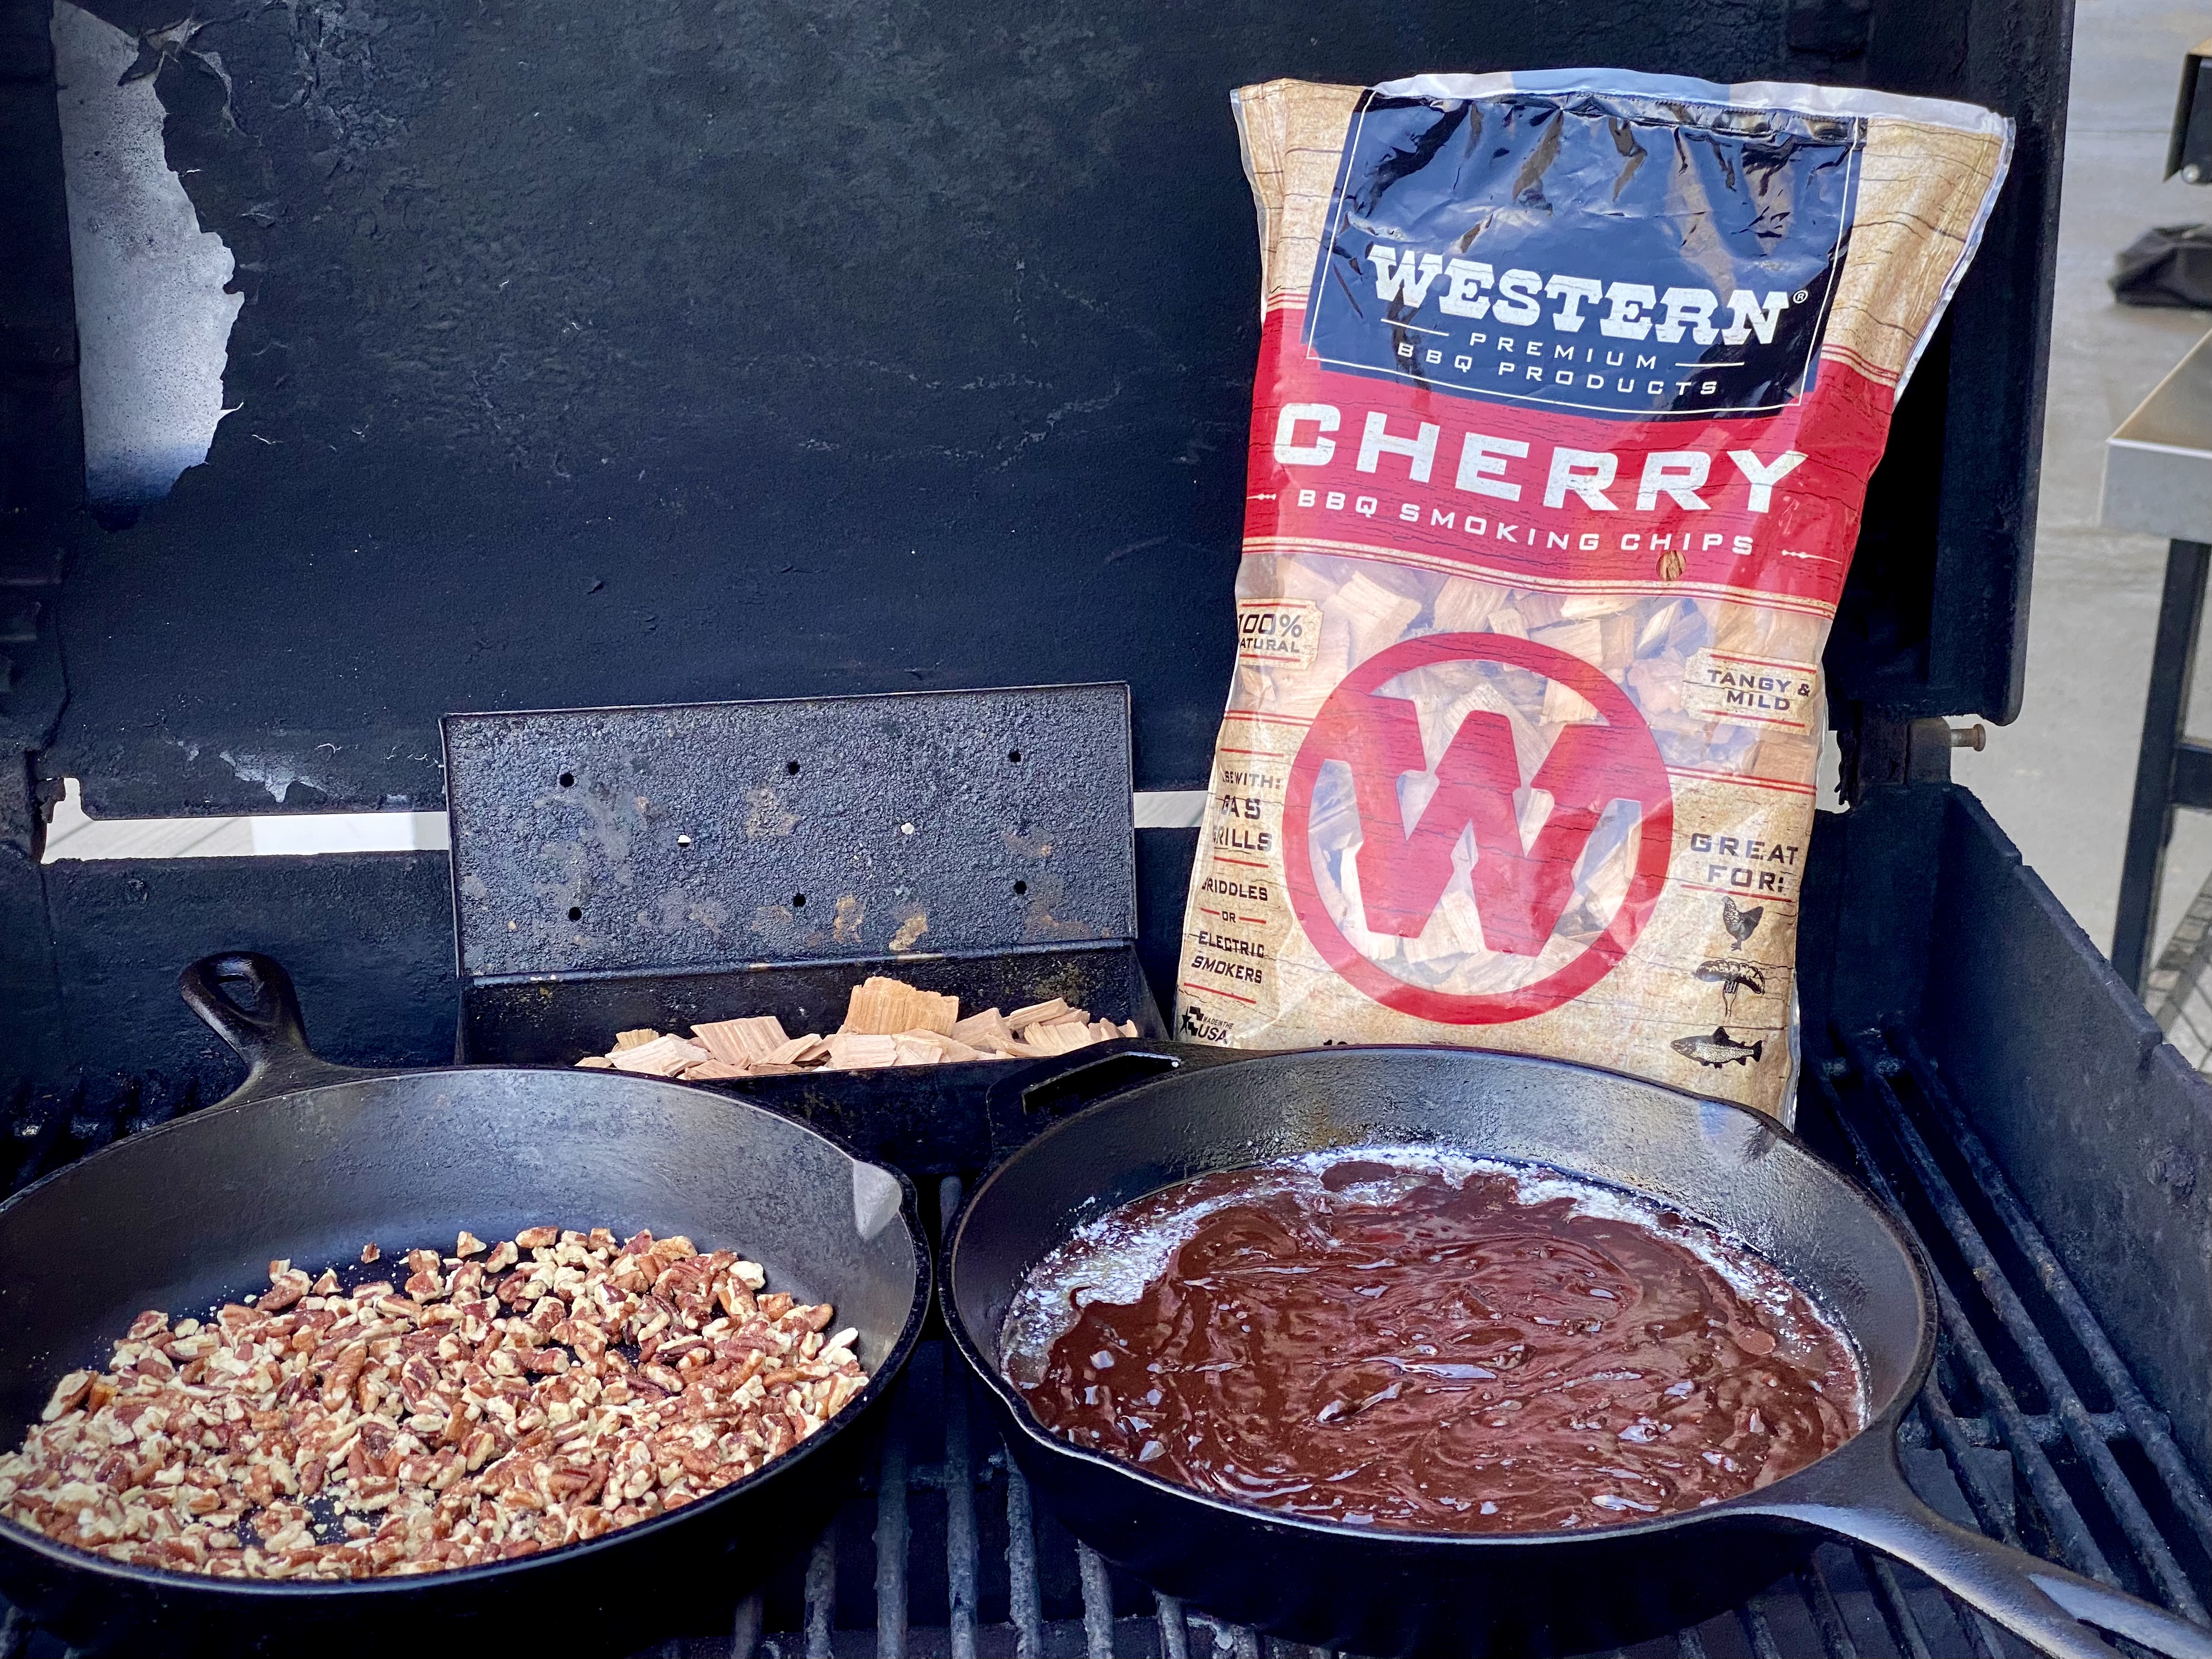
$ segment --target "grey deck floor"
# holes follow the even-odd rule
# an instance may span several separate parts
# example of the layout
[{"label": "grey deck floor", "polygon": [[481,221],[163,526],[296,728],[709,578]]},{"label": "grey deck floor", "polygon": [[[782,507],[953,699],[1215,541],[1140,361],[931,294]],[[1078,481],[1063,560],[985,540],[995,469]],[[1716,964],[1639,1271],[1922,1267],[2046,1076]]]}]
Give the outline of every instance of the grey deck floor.
[{"label": "grey deck floor", "polygon": [[[2212,324],[2212,313],[2121,308],[2105,286],[2114,253],[2148,226],[2212,220],[2212,188],[2160,180],[2183,52],[2212,32],[2212,9],[2150,0],[2078,0],[2025,704],[2014,726],[1991,729],[1985,753],[1957,752],[1953,774],[1980,796],[2091,938],[2109,949],[2166,550],[2163,541],[2097,529],[2104,439]],[[2154,955],[2212,868],[2212,815],[2183,814],[2172,846]],[[2194,732],[2212,735],[2212,659],[2197,676],[2191,720]]]}]

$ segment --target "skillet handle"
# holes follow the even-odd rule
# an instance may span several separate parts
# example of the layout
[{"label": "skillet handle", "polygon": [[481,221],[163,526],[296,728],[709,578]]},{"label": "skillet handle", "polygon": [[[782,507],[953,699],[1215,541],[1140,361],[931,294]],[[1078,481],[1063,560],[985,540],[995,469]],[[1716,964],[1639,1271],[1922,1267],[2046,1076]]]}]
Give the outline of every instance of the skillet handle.
[{"label": "skillet handle", "polygon": [[1061,1055],[1022,1063],[988,1089],[985,1105],[994,1165],[1060,1118],[1121,1091],[1168,1073],[1253,1058],[1260,1052],[1140,1037],[1095,1044]]},{"label": "skillet handle", "polygon": [[[179,975],[179,990],[186,1005],[249,1065],[247,1079],[222,1104],[240,1103],[362,1075],[359,1070],[325,1061],[310,1048],[295,988],[288,971],[273,958],[256,952],[235,951],[210,956],[191,963]],[[232,988],[242,985],[249,994],[243,1000]]]},{"label": "skillet handle", "polygon": [[[2212,1633],[2170,1612],[1950,1522],[1918,1498],[1905,1480],[1889,1436],[1879,1436],[1880,1443],[1827,1462],[1850,1465],[1807,1484],[1803,1500],[1758,1504],[1765,1514],[1871,1547],[1921,1571],[2001,1626],[2056,1659],[2116,1659],[2117,1651],[2087,1627],[2094,1623],[2170,1659],[2212,1659]],[[1820,1477],[1823,1465],[1802,1473]]]}]

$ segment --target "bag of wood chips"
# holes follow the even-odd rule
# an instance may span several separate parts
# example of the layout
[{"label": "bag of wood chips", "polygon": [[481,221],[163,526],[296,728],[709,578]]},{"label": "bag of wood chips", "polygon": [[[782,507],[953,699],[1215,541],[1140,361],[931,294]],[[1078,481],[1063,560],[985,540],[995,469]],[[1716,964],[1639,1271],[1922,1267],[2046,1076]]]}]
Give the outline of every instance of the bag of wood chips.
[{"label": "bag of wood chips", "polygon": [[1234,95],[1262,240],[1263,321],[1237,611],[1239,649],[1185,921],[1177,1029],[1199,1041],[1259,1048],[1338,1042],[1459,1042],[1582,1060],[1784,1114],[1794,1063],[1794,947],[1824,710],[1820,661],[1894,403],[1975,248],[2009,157],[2010,123],[1974,106],[1843,89],[1567,71],[1418,77],[1369,89],[1277,81]]}]

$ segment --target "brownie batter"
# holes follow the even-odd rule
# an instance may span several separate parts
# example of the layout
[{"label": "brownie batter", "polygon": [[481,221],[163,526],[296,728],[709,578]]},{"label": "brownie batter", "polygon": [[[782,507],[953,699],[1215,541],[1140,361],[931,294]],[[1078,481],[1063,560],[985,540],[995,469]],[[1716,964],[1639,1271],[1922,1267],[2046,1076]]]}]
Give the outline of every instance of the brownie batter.
[{"label": "brownie batter", "polygon": [[1054,1432],[1211,1494],[1340,1522],[1431,1531],[1530,1532],[1607,1525],[1693,1508],[1763,1486],[1836,1448],[1862,1426],[1858,1371],[1844,1339],[1773,1265],[1701,1224],[1619,1191],[1546,1170],[1395,1148],[1318,1156],[1205,1176],[1117,1210],[1054,1249],[1028,1279],[1006,1322],[1007,1375]]}]

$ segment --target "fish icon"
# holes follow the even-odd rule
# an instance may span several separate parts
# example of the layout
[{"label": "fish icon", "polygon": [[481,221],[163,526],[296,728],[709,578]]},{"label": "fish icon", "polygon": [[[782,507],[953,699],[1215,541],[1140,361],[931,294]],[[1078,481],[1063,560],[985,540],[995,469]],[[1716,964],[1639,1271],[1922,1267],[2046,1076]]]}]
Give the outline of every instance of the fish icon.
[{"label": "fish icon", "polygon": [[1707,959],[1694,970],[1695,978],[1721,986],[1724,1001],[1730,1001],[1739,991],[1747,991],[1763,995],[1766,990],[1762,970],[1753,963],[1731,957]]},{"label": "fish icon", "polygon": [[1740,908],[1732,896],[1724,895],[1723,899],[1722,917],[1724,927],[1739,947],[1747,943],[1756,932],[1763,919],[1764,905],[1747,908]]},{"label": "fish icon", "polygon": [[1669,1045],[1674,1051],[1699,1065],[1717,1068],[1738,1062],[1747,1065],[1761,1058],[1764,1046],[1763,1038],[1747,1045],[1732,1037],[1723,1027],[1717,1027],[1709,1035],[1692,1035],[1678,1038]]}]

